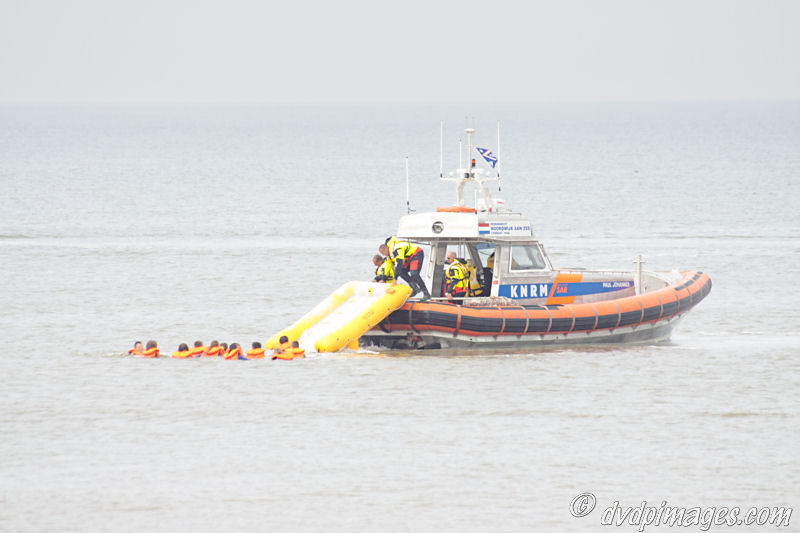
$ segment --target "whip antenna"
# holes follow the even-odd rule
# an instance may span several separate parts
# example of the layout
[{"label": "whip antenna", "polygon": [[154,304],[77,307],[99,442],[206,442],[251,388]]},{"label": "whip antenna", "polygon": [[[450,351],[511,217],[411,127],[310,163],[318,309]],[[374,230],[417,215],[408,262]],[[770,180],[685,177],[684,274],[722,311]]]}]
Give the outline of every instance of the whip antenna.
[{"label": "whip antenna", "polygon": [[405,159],[406,179],[406,186],[407,208],[407,214],[411,214],[410,199],[409,173],[409,160],[407,155]]},{"label": "whip antenna", "polygon": [[498,187],[498,191],[501,191],[500,176],[501,155],[500,154],[500,123],[498,120],[497,125],[497,152],[496,156],[497,160],[497,169]]},{"label": "whip antenna", "polygon": [[443,176],[443,121],[441,121],[440,124],[440,178],[444,177]]}]

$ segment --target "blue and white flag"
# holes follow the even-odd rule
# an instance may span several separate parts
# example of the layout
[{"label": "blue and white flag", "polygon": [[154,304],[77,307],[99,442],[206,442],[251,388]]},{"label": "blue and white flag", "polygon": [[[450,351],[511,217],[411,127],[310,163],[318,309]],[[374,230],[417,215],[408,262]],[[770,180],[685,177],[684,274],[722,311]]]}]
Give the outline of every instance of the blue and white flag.
[{"label": "blue and white flag", "polygon": [[497,157],[493,153],[487,149],[481,148],[476,147],[476,149],[483,158],[495,168],[498,161]]}]

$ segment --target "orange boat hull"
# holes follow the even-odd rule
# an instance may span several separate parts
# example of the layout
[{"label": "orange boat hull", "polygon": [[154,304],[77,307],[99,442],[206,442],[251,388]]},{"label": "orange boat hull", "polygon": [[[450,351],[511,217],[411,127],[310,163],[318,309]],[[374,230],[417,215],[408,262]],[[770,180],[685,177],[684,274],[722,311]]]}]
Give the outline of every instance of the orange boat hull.
[{"label": "orange boat hull", "polygon": [[662,340],[668,337],[678,320],[709,294],[712,285],[709,276],[701,272],[685,271],[681,280],[664,288],[644,294],[590,303],[543,305],[509,305],[474,307],[438,302],[407,302],[362,338],[363,344],[372,344],[385,347],[406,347],[405,340],[410,336],[423,338],[427,347],[436,344],[443,348],[457,346],[517,346],[537,344],[591,344],[601,342],[641,342]]}]

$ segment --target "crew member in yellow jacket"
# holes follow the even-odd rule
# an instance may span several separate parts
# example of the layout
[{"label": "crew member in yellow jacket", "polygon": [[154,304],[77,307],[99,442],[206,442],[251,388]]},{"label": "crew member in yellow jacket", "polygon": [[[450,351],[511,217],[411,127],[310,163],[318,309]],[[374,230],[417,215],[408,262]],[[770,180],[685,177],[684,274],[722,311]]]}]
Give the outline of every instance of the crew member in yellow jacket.
[{"label": "crew member in yellow jacket", "polygon": [[[464,261],[456,257],[456,253],[452,251],[447,253],[446,262],[447,266],[445,272],[445,296],[455,298],[463,298],[468,295],[469,279],[468,267]],[[454,300],[456,304],[461,304],[463,300]]]},{"label": "crew member in yellow jacket", "polygon": [[374,282],[393,283],[395,280],[394,272],[391,261],[388,257],[384,257],[380,255],[375,255],[373,258],[373,263],[375,266],[375,276],[373,280]]},{"label": "crew member in yellow jacket", "polygon": [[424,300],[430,299],[430,295],[424,282],[420,276],[420,271],[422,267],[424,257],[424,253],[422,248],[416,244],[405,241],[393,236],[386,239],[385,243],[379,246],[379,253],[387,257],[391,260],[396,280],[392,283],[397,284],[397,278],[403,279],[409,286],[412,290],[410,297],[414,297],[417,293],[422,292]]}]

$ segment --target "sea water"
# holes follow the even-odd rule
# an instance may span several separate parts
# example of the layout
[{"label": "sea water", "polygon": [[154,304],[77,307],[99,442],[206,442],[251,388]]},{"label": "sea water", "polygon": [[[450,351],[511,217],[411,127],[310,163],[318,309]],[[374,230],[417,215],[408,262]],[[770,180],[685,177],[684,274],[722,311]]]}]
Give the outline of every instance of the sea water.
[{"label": "sea water", "polygon": [[[603,509],[619,506],[748,507],[799,506],[797,444],[800,439],[800,184],[800,103],[545,104],[512,106],[0,107],[0,531],[519,531],[591,531],[600,529]],[[452,184],[440,183],[440,121],[444,122],[444,171],[457,167],[464,126],[476,127],[475,144],[500,152],[500,196],[510,208],[527,214],[556,266],[629,269],[640,252],[651,270],[693,269],[707,272],[715,283],[709,296],[681,321],[669,342],[650,345],[533,349],[502,353],[369,353],[313,356],[298,362],[142,359],[121,355],[137,340],[156,339],[163,353],[196,340],[248,343],[265,339],[300,316],[346,281],[372,278],[371,257],[407,211],[405,157],[409,163],[410,206],[419,212],[454,203]],[[595,495],[596,510],[577,518],[572,501],[585,491]]]}]

